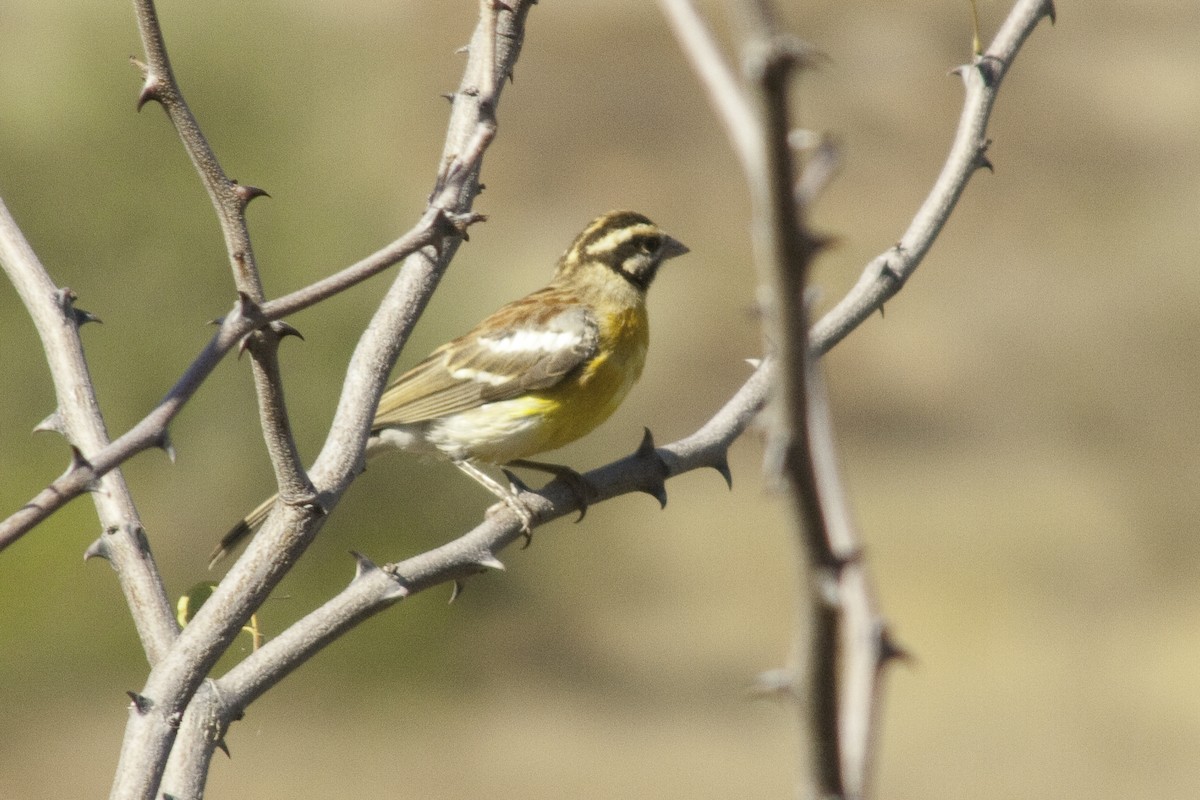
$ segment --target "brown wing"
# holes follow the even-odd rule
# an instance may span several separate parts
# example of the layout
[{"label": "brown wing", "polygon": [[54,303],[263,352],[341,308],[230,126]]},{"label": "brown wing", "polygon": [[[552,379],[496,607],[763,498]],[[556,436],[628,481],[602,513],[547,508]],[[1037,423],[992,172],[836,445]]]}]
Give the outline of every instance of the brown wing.
[{"label": "brown wing", "polygon": [[392,383],[381,398],[372,429],[376,430],[393,425],[427,421],[555,385],[570,372],[594,356],[598,347],[598,325],[592,313],[582,305],[563,305],[562,290],[546,288],[500,309],[467,334],[446,344]]}]

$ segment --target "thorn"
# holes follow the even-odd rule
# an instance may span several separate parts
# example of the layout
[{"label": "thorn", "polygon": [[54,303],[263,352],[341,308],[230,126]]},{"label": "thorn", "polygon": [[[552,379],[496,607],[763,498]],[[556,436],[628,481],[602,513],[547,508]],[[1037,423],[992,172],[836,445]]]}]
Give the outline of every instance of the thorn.
[{"label": "thorn", "polygon": [[160,94],[161,84],[158,78],[150,74],[146,65],[136,62],[145,75],[145,81],[137,99],[136,111],[140,112],[145,105],[150,101],[154,101],[162,104],[162,100]]},{"label": "thorn", "polygon": [[889,278],[895,282],[902,284],[904,279],[898,270],[894,267],[890,261],[885,260],[880,269],[880,275]]},{"label": "thorn", "polygon": [[231,754],[224,737],[220,737],[216,742],[215,746],[219,749],[225,754],[227,758],[231,758]]},{"label": "thorn", "polygon": [[470,45],[469,44],[458,47],[453,53],[457,55],[462,54],[468,54],[470,51]]},{"label": "thorn", "polygon": [[248,206],[251,201],[259,197],[265,197],[270,198],[269,193],[263,189],[252,185],[245,185],[239,184],[236,180],[232,182],[234,188],[234,192],[241,203],[243,209]]},{"label": "thorn", "polygon": [[83,558],[85,562],[93,558],[101,558],[105,560],[110,560],[110,552],[105,537],[101,536],[91,543],[85,551]]},{"label": "thorn", "polygon": [[994,174],[995,170],[993,165],[987,157],[987,152],[993,140],[987,139],[978,147],[975,160],[976,161],[975,168],[978,169],[984,168]]},{"label": "thorn", "polygon": [[762,362],[762,359],[756,358],[746,358],[745,362],[753,368],[758,369]]},{"label": "thorn", "polygon": [[164,429],[155,444],[159,449],[163,450],[172,464],[176,464],[176,451],[174,447],[168,431]]},{"label": "thorn", "polygon": [[79,449],[76,445],[71,445],[72,457],[71,462],[66,473],[71,473],[79,469],[91,469],[92,465]]},{"label": "thorn", "polygon": [[484,556],[476,559],[474,563],[483,568],[500,571],[505,571],[507,567],[493,554],[489,552]]},{"label": "thorn", "polygon": [[901,661],[912,664],[914,657],[910,652],[897,642],[886,624],[881,622],[877,626],[876,634],[878,667],[883,667],[894,661]]},{"label": "thorn", "polygon": [[102,319],[93,313],[79,308],[73,308],[72,311],[74,320],[77,327],[79,327],[90,322],[102,324]]},{"label": "thorn", "polygon": [[727,457],[727,454],[723,453],[715,463],[709,465],[714,469],[723,477],[729,490],[732,490],[732,476]]},{"label": "thorn", "polygon": [[469,212],[461,214],[443,211],[441,215],[444,235],[460,237],[464,242],[469,240],[468,227],[476,223],[486,221],[488,216],[477,212]]},{"label": "thorn", "polygon": [[481,182],[477,184],[477,194],[482,194],[486,188],[486,184]]},{"label": "thorn", "polygon": [[452,583],[452,590],[451,595],[448,601],[448,605],[454,603],[456,599],[460,596],[464,588],[464,583],[456,579]]},{"label": "thorn", "polygon": [[51,432],[66,435],[65,426],[61,415],[57,409],[32,428],[32,433],[45,432]]},{"label": "thorn", "polygon": [[657,465],[660,476],[656,482],[647,487],[639,487],[639,490],[652,496],[660,503],[660,508],[665,508],[667,503],[667,495],[665,485],[665,478],[669,476],[669,468],[657,451],[650,428],[645,428],[643,438],[634,455],[640,459],[648,459]]},{"label": "thorn", "polygon": [[356,568],[354,578],[355,582],[369,573],[379,569],[375,563],[366,556],[356,551],[351,550],[350,554],[356,561]]},{"label": "thorn", "polygon": [[985,85],[989,88],[995,86],[1001,76],[1004,64],[1000,59],[993,56],[984,55],[978,59],[974,65]]},{"label": "thorn", "polygon": [[126,694],[132,700],[133,706],[139,714],[146,714],[152,708],[154,704],[152,700],[134,691],[127,691]]},{"label": "thorn", "polygon": [[447,100],[448,102],[453,103],[455,99],[456,94],[452,92],[448,92],[446,93],[441,93],[439,96]]},{"label": "thorn", "polygon": [[1056,24],[1056,9],[1053,0],[1046,0],[1043,4],[1043,15],[1049,18],[1052,25]]},{"label": "thorn", "polygon": [[814,251],[817,254],[833,249],[841,245],[842,239],[834,235],[815,234],[810,236],[809,240]]},{"label": "thorn", "polygon": [[234,313],[242,317],[249,319],[256,319],[262,316],[261,309],[257,303],[248,295],[245,292],[237,291],[238,298],[235,306]]},{"label": "thorn", "polygon": [[664,483],[659,483],[649,487],[640,487],[639,491],[648,494],[656,499],[660,504],[660,509],[665,509],[667,502],[667,496]]},{"label": "thorn", "polygon": [[281,320],[271,322],[269,327],[275,334],[281,338],[285,338],[290,336],[298,338],[302,341],[306,340],[299,330],[289,323]]},{"label": "thorn", "polygon": [[879,308],[879,312],[881,317],[881,319],[885,319],[885,306],[881,304]]},{"label": "thorn", "polygon": [[76,308],[74,304],[77,299],[76,293],[68,287],[62,287],[55,292],[56,299],[63,312],[72,319],[77,328],[89,322],[102,322],[98,316],[85,310]]},{"label": "thorn", "polygon": [[640,442],[635,454],[638,458],[658,458],[652,433],[648,427],[644,427],[644,433],[642,441]]}]

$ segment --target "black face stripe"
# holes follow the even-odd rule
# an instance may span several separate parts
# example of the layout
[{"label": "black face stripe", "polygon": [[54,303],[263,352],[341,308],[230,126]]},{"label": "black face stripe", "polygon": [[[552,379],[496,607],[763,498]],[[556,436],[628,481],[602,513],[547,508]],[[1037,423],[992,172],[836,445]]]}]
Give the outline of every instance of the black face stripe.
[{"label": "black face stripe", "polygon": [[671,240],[647,216],[631,211],[614,211],[597,218],[582,231],[561,258],[556,273],[559,279],[564,279],[585,265],[590,264],[612,270],[632,285],[644,291],[650,286],[665,255],[665,251]]}]

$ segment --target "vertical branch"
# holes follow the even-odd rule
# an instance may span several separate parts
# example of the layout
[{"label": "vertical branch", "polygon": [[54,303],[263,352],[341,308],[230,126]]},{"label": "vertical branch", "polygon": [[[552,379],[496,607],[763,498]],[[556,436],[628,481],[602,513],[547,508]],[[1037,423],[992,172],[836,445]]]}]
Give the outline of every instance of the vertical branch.
[{"label": "vertical branch", "polygon": [[[778,36],[769,0],[747,0],[742,7],[750,34],[747,46],[747,79],[757,91],[756,119],[690,0],[659,0],[743,162],[754,199],[756,259],[764,294],[761,299],[768,350],[774,352],[767,469],[787,483],[805,560],[816,571],[809,587],[813,620],[799,636],[798,656],[809,661],[789,677],[789,689],[800,703],[816,795],[861,798],[867,791],[881,690],[882,666],[902,653],[891,641],[862,560],[860,539],[850,519],[838,475],[831,424],[820,374],[812,360],[829,350],[899,290],[933,243],[974,171],[987,164],[985,131],[999,83],[1022,44],[1043,16],[1054,18],[1052,0],[1018,0],[988,50],[959,72],[968,89],[961,120],[944,170],[898,245],[869,263],[857,285],[807,333],[803,295],[807,266],[821,243],[804,229],[803,206],[830,174],[827,163],[811,163],[793,189],[793,169],[787,147],[787,75],[804,58],[804,49]],[[747,130],[754,130],[761,147],[748,143]]]},{"label": "vertical branch", "polygon": [[[153,0],[133,0],[147,62],[134,61],[143,74],[144,81],[138,102],[139,109],[152,99],[162,106],[175,129],[207,192],[217,215],[227,250],[236,291],[256,307],[264,303],[265,297],[245,217],[247,203],[266,192],[251,186],[242,186],[227,176],[186,101],[173,72]],[[313,491],[304,470],[295,442],[287,412],[277,354],[280,336],[295,331],[275,322],[249,335],[243,344],[250,352],[262,429],[281,497],[294,502],[312,502]]]},{"label": "vertical branch", "polygon": [[[109,444],[108,435],[99,407],[79,335],[79,326],[95,317],[74,307],[75,296],[68,288],[57,288],[0,200],[0,265],[16,288],[40,335],[55,388],[58,407],[38,428],[60,432],[74,448],[75,456],[67,473],[87,469],[88,459]],[[107,558],[117,571],[118,579],[149,662],[153,666],[161,660],[178,633],[170,603],[152,555],[132,496],[120,470],[113,470],[100,477],[92,496],[104,532],[87,553]],[[169,444],[164,437],[158,443],[169,452]]]},{"label": "vertical branch", "polygon": [[774,31],[766,14],[758,34],[746,44],[746,75],[757,94],[763,157],[760,172],[751,179],[755,242],[766,344],[777,360],[775,396],[769,410],[767,473],[781,479],[787,486],[801,563],[801,591],[809,618],[797,620],[796,670],[793,679],[815,797],[844,797],[838,717],[838,615],[836,598],[829,594],[838,564],[830,547],[815,466],[810,452],[808,426],[808,357],[805,288],[811,264],[821,244],[806,228],[802,207],[795,201],[795,170],[788,138],[790,123],[788,91],[792,72],[805,61],[805,48],[797,41]]}]

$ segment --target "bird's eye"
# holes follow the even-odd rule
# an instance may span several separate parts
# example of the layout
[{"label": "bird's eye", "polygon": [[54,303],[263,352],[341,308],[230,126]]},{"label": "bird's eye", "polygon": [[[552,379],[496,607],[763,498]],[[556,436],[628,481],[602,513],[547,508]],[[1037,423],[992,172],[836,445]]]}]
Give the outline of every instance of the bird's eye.
[{"label": "bird's eye", "polygon": [[639,248],[646,254],[652,255],[658,252],[661,247],[662,243],[660,238],[656,236],[649,236],[641,239],[639,243]]}]

